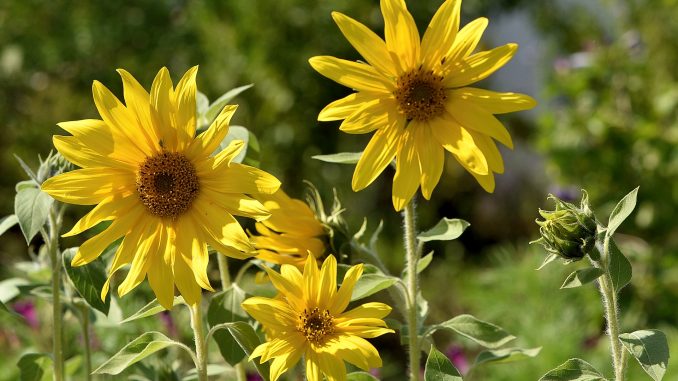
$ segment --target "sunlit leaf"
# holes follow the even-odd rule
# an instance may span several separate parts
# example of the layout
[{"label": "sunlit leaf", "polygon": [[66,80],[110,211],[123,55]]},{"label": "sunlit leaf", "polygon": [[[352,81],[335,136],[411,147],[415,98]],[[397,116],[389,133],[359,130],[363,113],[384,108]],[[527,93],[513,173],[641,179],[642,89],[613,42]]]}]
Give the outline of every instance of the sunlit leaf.
[{"label": "sunlit leaf", "polygon": [[445,322],[433,326],[429,333],[432,333],[439,329],[448,329],[472,340],[482,346],[493,349],[501,346],[516,338],[501,328],[491,323],[480,320],[471,315],[465,314],[455,317]]},{"label": "sunlit leaf", "polygon": [[78,248],[71,248],[63,251],[63,265],[69,278],[77,291],[90,306],[107,315],[110,307],[110,296],[106,298],[106,301],[102,301],[100,296],[101,290],[107,279],[104,260],[100,257],[84,266],[72,267],[70,263],[77,252]]},{"label": "sunlit leaf", "polygon": [[536,348],[530,348],[526,349],[520,348],[509,348],[481,351],[475,359],[474,366],[476,366],[485,363],[503,363],[519,361],[537,356],[541,350],[541,346]]},{"label": "sunlit leaf", "polygon": [[24,188],[17,193],[15,197],[15,213],[22,232],[27,242],[30,243],[31,239],[37,234],[46,222],[49,215],[50,209],[54,201],[49,195],[36,188]]},{"label": "sunlit leaf", "polygon": [[[255,348],[261,344],[261,341],[250,324],[242,321],[237,321],[235,322],[219,324],[211,328],[215,330],[227,329],[248,357],[251,355]],[[252,361],[260,375],[265,381],[269,381],[270,369],[269,361],[262,364],[261,365],[259,357],[252,360]]]},{"label": "sunlit leaf", "polygon": [[52,379],[53,371],[53,361],[49,353],[27,353],[20,358],[17,364],[20,370],[20,381],[47,381]]},{"label": "sunlit leaf", "polygon": [[464,220],[443,218],[432,228],[419,234],[417,238],[423,242],[438,240],[442,240],[444,241],[457,239],[470,224]]},{"label": "sunlit leaf", "polygon": [[432,345],[426,362],[424,377],[424,381],[462,381],[461,375],[448,358],[434,347]]},{"label": "sunlit leaf", "polygon": [[632,212],[636,205],[637,199],[638,187],[637,187],[625,196],[619,202],[615,207],[612,212],[609,219],[608,226],[607,234],[611,236],[621,224]]},{"label": "sunlit leaf", "polygon": [[398,278],[382,274],[367,274],[360,277],[356,283],[352,294],[351,301],[358,300],[374,294],[390,287],[398,281]]},{"label": "sunlit leaf", "polygon": [[[247,315],[240,305],[246,299],[246,293],[235,284],[229,288],[212,296],[207,313],[207,320],[210,326],[213,327],[219,324],[240,321],[248,321]],[[231,365],[235,365],[241,361],[245,356],[244,352],[228,330],[219,330],[214,332],[213,337],[224,360]]]},{"label": "sunlit leaf", "polygon": [[[165,310],[165,308],[158,303],[157,299],[155,299],[149,303],[138,311],[129,317],[121,321],[120,324],[125,323],[140,319],[147,317],[152,316]],[[183,297],[179,296],[175,296],[173,302],[173,306],[181,304],[185,304]]]},{"label": "sunlit leaf", "polygon": [[171,346],[177,346],[183,349],[188,349],[182,344],[170,339],[160,332],[146,332],[129,343],[125,346],[117,353],[111,357],[92,373],[95,374],[108,374],[115,375],[120,373],[130,366],[161,350]]},{"label": "sunlit leaf", "polygon": [[605,273],[603,270],[599,268],[592,267],[574,271],[568,276],[561,287],[561,289],[568,288],[573,288],[582,286],[595,280]]},{"label": "sunlit leaf", "polygon": [[243,86],[232,89],[224,94],[212,103],[209,107],[205,113],[205,119],[208,125],[212,123],[226,105],[234,99],[238,95],[244,91],[252,87],[253,84]]},{"label": "sunlit leaf", "polygon": [[331,163],[346,164],[356,164],[359,160],[363,152],[342,152],[340,153],[331,154],[323,155],[315,155],[311,158],[318,160],[325,162]]},{"label": "sunlit leaf", "polygon": [[561,365],[547,373],[538,380],[540,381],[607,381],[595,368],[585,361],[577,358],[575,358],[567,361]]},{"label": "sunlit leaf", "polygon": [[6,232],[9,229],[18,223],[18,218],[13,214],[8,216],[4,217],[0,221],[0,236]]},{"label": "sunlit leaf", "polygon": [[656,330],[640,330],[630,333],[626,333],[619,335],[619,339],[627,350],[637,359],[641,366],[645,371],[654,381],[661,381],[666,371],[669,358],[669,349],[666,337],[663,332]]},{"label": "sunlit leaf", "polygon": [[613,285],[617,293],[630,282],[632,277],[632,267],[629,261],[617,247],[613,239],[609,239],[609,270]]}]

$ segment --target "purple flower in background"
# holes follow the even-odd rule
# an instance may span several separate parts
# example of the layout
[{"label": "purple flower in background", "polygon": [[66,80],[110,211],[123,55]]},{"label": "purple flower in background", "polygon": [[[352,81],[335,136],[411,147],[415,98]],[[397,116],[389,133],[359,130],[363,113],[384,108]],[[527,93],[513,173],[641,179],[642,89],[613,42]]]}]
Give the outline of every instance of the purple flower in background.
[{"label": "purple flower in background", "polygon": [[462,347],[455,345],[451,345],[444,354],[448,357],[455,367],[462,375],[466,375],[470,368],[470,365],[463,351]]},{"label": "purple flower in background", "polygon": [[30,301],[18,301],[11,306],[17,313],[23,316],[29,326],[33,329],[39,329],[39,323],[34,303]]},{"label": "purple flower in background", "polygon": [[170,337],[176,337],[177,335],[177,329],[173,319],[171,315],[170,311],[164,310],[160,315],[160,319],[163,323],[167,332]]},{"label": "purple flower in background", "polygon": [[369,370],[369,374],[377,378],[378,380],[380,377],[380,372],[379,368],[373,368]]},{"label": "purple flower in background", "polygon": [[259,374],[255,373],[248,373],[246,376],[246,381],[263,381],[263,379]]}]

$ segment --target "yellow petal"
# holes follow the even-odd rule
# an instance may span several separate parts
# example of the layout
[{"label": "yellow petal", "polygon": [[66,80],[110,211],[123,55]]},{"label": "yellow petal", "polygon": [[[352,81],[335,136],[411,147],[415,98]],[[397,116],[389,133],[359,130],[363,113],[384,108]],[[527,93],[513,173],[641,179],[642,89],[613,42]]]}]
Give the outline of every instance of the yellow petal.
[{"label": "yellow petal", "polygon": [[236,105],[226,105],[208,129],[202,133],[190,144],[185,153],[188,158],[195,159],[199,157],[206,157],[212,154],[220,144],[228,133],[230,121],[238,106]]},{"label": "yellow petal", "polygon": [[429,125],[423,125],[415,131],[415,146],[421,171],[421,190],[425,199],[430,199],[433,190],[437,185],[442,174],[445,160],[444,155],[444,149],[437,145],[432,133]]},{"label": "yellow petal", "polygon": [[234,158],[242,151],[245,146],[244,140],[233,140],[221,151],[216,155],[214,157],[214,167],[229,166]]},{"label": "yellow petal", "polygon": [[420,42],[418,30],[413,18],[407,9],[404,0],[381,0],[380,5],[384,20],[385,37],[387,49],[397,56],[400,62],[396,62],[396,66],[400,65],[398,74],[402,74],[405,71],[415,68],[419,60],[420,48]]},{"label": "yellow petal", "polygon": [[332,121],[345,119],[362,107],[364,103],[373,99],[375,95],[364,92],[359,92],[353,93],[345,97],[332,102],[323,108],[318,116],[318,121]]},{"label": "yellow petal", "polygon": [[509,61],[518,49],[518,44],[510,43],[491,50],[477,53],[455,63],[453,68],[451,68],[449,74],[444,77],[443,84],[449,88],[458,88],[485,79]]},{"label": "yellow petal", "polygon": [[224,245],[246,253],[254,250],[247,236],[238,222],[234,217],[216,206],[213,201],[206,199],[201,193],[194,201],[194,209],[191,213],[191,216],[198,224],[194,226],[201,226],[203,231],[213,239]]},{"label": "yellow petal", "polygon": [[338,336],[337,340],[333,340],[331,344],[339,357],[342,358],[361,369],[367,371],[372,368],[378,368],[382,366],[382,362],[378,352],[375,347],[364,339],[360,337],[345,334]]},{"label": "yellow petal", "polygon": [[169,72],[164,66],[157,74],[153,81],[150,94],[150,98],[152,110],[151,113],[153,121],[159,134],[160,142],[160,146],[170,151],[176,151],[178,143],[176,124],[172,117],[175,107],[172,103],[174,96],[173,84]]},{"label": "yellow petal", "polygon": [[373,182],[376,178],[393,159],[396,153],[400,138],[402,134],[404,121],[402,120],[395,120],[389,125],[380,129],[375,133],[366,147],[359,160],[355,169],[352,181],[352,190],[358,191],[363,189]]},{"label": "yellow petal", "polygon": [[270,216],[270,212],[257,200],[245,195],[239,195],[219,193],[219,192],[211,188],[204,187],[200,190],[204,195],[205,197],[213,201],[228,212],[233,215],[249,217],[259,221],[264,220]]},{"label": "yellow petal", "polygon": [[457,35],[454,42],[446,56],[444,70],[451,68],[454,63],[467,57],[474,51],[484,32],[488,24],[488,19],[482,17],[472,21],[462,28]]},{"label": "yellow petal", "polygon": [[482,152],[477,146],[470,133],[454,121],[448,118],[437,118],[430,122],[433,135],[444,148],[453,154],[453,155],[460,163],[466,169],[471,172],[481,174],[488,174],[489,168],[486,159]]},{"label": "yellow petal", "polygon": [[392,309],[391,307],[383,303],[375,302],[370,302],[361,305],[349,311],[343,313],[335,318],[339,323],[345,321],[349,321],[355,319],[369,318],[378,319],[382,319],[390,313]]},{"label": "yellow petal", "polygon": [[402,138],[402,143],[396,158],[396,172],[393,180],[392,199],[393,204],[396,211],[401,211],[411,199],[419,187],[420,183],[421,173],[417,156],[415,140],[412,130],[423,126],[414,126],[412,122],[405,131]]},{"label": "yellow petal", "polygon": [[[201,299],[201,289],[196,281],[192,268],[193,262],[182,253],[181,255],[176,258],[174,266],[174,274],[175,278],[174,280],[180,293],[188,305],[191,306],[200,303]],[[194,253],[195,257],[198,254]]]},{"label": "yellow petal", "polygon": [[145,131],[144,126],[139,125],[134,114],[123,105],[104,85],[97,81],[93,82],[93,94],[96,107],[103,120],[114,129],[119,131],[128,138],[130,142],[138,147],[146,156],[150,156],[157,151],[155,143],[149,140],[148,136]]},{"label": "yellow petal", "polygon": [[116,195],[112,195],[112,196],[101,202],[94,208],[77,222],[70,231],[62,235],[62,237],[67,237],[76,235],[95,226],[101,222],[115,219],[117,217],[126,215],[133,207],[144,208],[139,204],[137,195],[130,195],[126,197],[119,197]]},{"label": "yellow petal", "polygon": [[290,309],[289,305],[284,301],[261,297],[251,297],[242,302],[241,306],[250,315],[265,326],[269,326],[273,328],[278,327],[285,329],[290,326],[295,326],[298,319],[297,313]]},{"label": "yellow petal", "polygon": [[177,150],[182,151],[193,141],[196,129],[196,94],[197,90],[196,81],[198,66],[194,66],[186,72],[177,85],[174,94],[175,98],[176,116]]},{"label": "yellow petal", "polygon": [[318,301],[320,293],[319,286],[319,273],[317,263],[314,257],[308,256],[306,262],[304,269],[303,277],[304,281],[304,292],[303,294],[308,304],[309,309],[314,309],[312,308],[318,307]]},{"label": "yellow petal", "polygon": [[439,65],[443,57],[447,54],[449,47],[454,44],[455,38],[459,29],[461,0],[446,0],[437,11],[430,22],[421,42],[421,52],[424,65],[429,68],[436,67]]},{"label": "yellow petal", "polygon": [[159,237],[159,245],[157,251],[149,255],[149,259],[151,264],[148,268],[147,273],[149,284],[157,298],[161,306],[168,310],[172,309],[174,297],[174,282],[172,269],[173,265],[170,260],[171,252],[176,248],[170,243],[166,228],[161,227]]},{"label": "yellow petal", "polygon": [[125,295],[141,283],[146,276],[147,272],[153,261],[152,258],[156,255],[159,250],[160,244],[160,237],[162,226],[158,223],[147,223],[140,240],[136,248],[136,252],[130,268],[125,279],[118,287],[118,293],[121,297]]},{"label": "yellow petal", "polygon": [[337,357],[332,353],[327,353],[319,352],[317,355],[318,366],[319,366],[321,372],[324,374],[328,381],[346,381],[346,370],[345,365],[343,361],[337,361]]},{"label": "yellow petal", "polygon": [[273,270],[267,267],[264,267],[274,287],[283,295],[287,297],[287,301],[295,310],[302,311],[305,307],[305,305],[299,297],[303,292],[301,283],[297,284],[290,282],[290,280]]},{"label": "yellow petal", "polygon": [[372,31],[364,25],[349,17],[339,12],[332,12],[332,16],[343,34],[349,42],[362,56],[368,63],[387,76],[395,77],[397,74],[389,52],[386,47],[385,42]]},{"label": "yellow petal", "polygon": [[389,120],[395,116],[398,112],[394,99],[381,99],[377,98],[363,104],[361,108],[357,110],[343,121],[340,127],[341,131],[351,134],[361,134],[368,133],[380,128],[385,127],[389,124]]},{"label": "yellow petal", "polygon": [[363,264],[359,264],[351,267],[346,273],[342,283],[332,303],[328,308],[331,315],[336,316],[343,312],[348,305],[350,301],[354,287],[357,281],[363,273]]},{"label": "yellow petal", "polygon": [[491,193],[493,193],[495,186],[494,174],[491,172],[486,175],[480,175],[470,172],[473,176],[483,188],[486,192]]},{"label": "yellow petal", "polygon": [[78,139],[72,136],[61,136],[55,135],[53,138],[53,143],[56,149],[70,162],[82,168],[93,167],[111,167],[128,170],[132,172],[136,170],[136,166],[113,157],[107,157],[85,145]]},{"label": "yellow petal", "polygon": [[487,160],[490,171],[497,173],[504,173],[504,168],[503,159],[500,152],[497,147],[495,143],[491,138],[486,135],[470,130],[467,131],[472,135],[475,142],[478,147],[483,153]]},{"label": "yellow petal", "polygon": [[123,69],[116,69],[123,81],[124,97],[127,109],[136,117],[140,130],[144,135],[156,153],[160,151],[159,142],[159,134],[152,120],[150,110],[150,95],[129,72]]},{"label": "yellow petal", "polygon": [[385,77],[370,66],[363,63],[353,62],[329,56],[317,56],[312,58],[308,61],[314,69],[324,76],[350,88],[360,91],[367,91],[381,93],[391,93],[395,88],[395,82]]},{"label": "yellow petal", "polygon": [[217,171],[206,171],[202,172],[198,170],[198,175],[201,180],[201,186],[209,187],[220,192],[225,193],[249,194],[255,196],[260,193],[271,194],[278,190],[281,184],[279,180],[273,176],[259,169],[249,166],[236,163],[231,163],[228,168],[222,168]]},{"label": "yellow petal", "polygon": [[135,173],[125,170],[109,168],[86,168],[76,170],[55,176],[43,182],[41,189],[57,200],[68,203],[83,205],[87,205],[98,204],[114,194],[120,197],[126,197],[136,192],[135,181]]},{"label": "yellow petal", "polygon": [[446,106],[456,121],[465,128],[474,130],[489,136],[497,140],[509,148],[513,148],[512,139],[508,131],[497,118],[487,111],[473,103],[459,98],[451,98],[448,102]]},{"label": "yellow petal", "polygon": [[[135,167],[146,159],[146,155],[136,144],[120,131],[110,126],[101,120],[85,119],[87,120],[81,120],[58,123],[58,126],[70,133],[84,146],[102,156],[131,165]],[[116,166],[113,162],[106,166]]]},{"label": "yellow petal", "polygon": [[147,228],[149,222],[154,223],[151,221],[141,221],[138,226],[126,235],[119,246],[115,254],[109,271],[109,275],[101,291],[101,299],[105,300],[108,293],[111,279],[114,273],[126,265],[132,262],[138,249],[140,240],[145,237],[143,235]]},{"label": "yellow petal", "polygon": [[449,93],[451,98],[458,98],[471,103],[488,112],[494,114],[498,114],[507,113],[531,109],[536,106],[536,101],[532,98],[523,94],[508,92],[503,93],[468,87],[451,90]]},{"label": "yellow petal", "polygon": [[307,381],[321,381],[323,380],[319,366],[317,356],[317,354],[309,348],[306,352],[304,358],[305,359],[306,377]]},{"label": "yellow petal", "polygon": [[295,350],[284,354],[282,354],[278,357],[275,358],[271,365],[270,374],[270,378],[274,381],[278,379],[281,375],[289,369],[294,367],[301,357],[303,350]]},{"label": "yellow petal", "polygon": [[337,263],[335,258],[333,255],[329,255],[322,264],[319,280],[320,291],[319,289],[318,300],[319,306],[328,306],[335,296],[337,289],[337,283],[336,279],[337,271]]}]

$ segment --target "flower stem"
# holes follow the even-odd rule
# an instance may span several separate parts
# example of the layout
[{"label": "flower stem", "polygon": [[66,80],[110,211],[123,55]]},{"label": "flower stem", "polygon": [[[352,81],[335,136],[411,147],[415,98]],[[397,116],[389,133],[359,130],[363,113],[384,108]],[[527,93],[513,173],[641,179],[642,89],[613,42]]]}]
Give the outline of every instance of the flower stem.
[{"label": "flower stem", "polygon": [[189,305],[191,321],[191,326],[194,333],[196,352],[196,368],[199,381],[207,381],[207,369],[206,346],[202,318],[202,313],[200,304],[199,302],[190,306]]},{"label": "flower stem", "polygon": [[[222,290],[225,290],[231,287],[231,282],[229,270],[228,265],[228,259],[224,256],[219,253],[217,253]],[[243,361],[235,365],[234,369],[236,373],[236,381],[246,381],[245,359]],[[240,273],[239,273],[236,280],[240,278]]]},{"label": "flower stem", "polygon": [[59,214],[56,210],[57,206],[55,205],[50,210],[48,218],[49,233],[48,238],[48,250],[52,267],[52,286],[53,308],[53,345],[54,367],[54,381],[62,381],[64,378],[63,368],[64,370],[62,339],[62,316],[61,293],[61,277],[62,255],[59,249],[58,243],[61,219]]},{"label": "flower stem", "polygon": [[420,351],[418,337],[417,306],[418,284],[418,274],[416,270],[418,259],[418,254],[416,238],[415,213],[414,199],[405,206],[403,213],[404,242],[406,254],[407,278],[406,282],[408,294],[407,316],[408,332],[409,340],[408,344],[409,348],[409,360],[410,380],[415,381],[419,381]]},{"label": "flower stem", "polygon": [[603,246],[604,254],[602,259],[605,273],[600,279],[600,287],[604,308],[605,316],[607,321],[608,327],[607,333],[610,339],[611,345],[611,352],[615,377],[615,381],[624,381],[624,356],[623,351],[619,337],[619,325],[618,310],[617,293],[614,286],[610,272],[609,265],[610,260],[609,251],[610,237],[606,235]]},{"label": "flower stem", "polygon": [[84,370],[86,375],[85,378],[87,380],[91,380],[91,357],[90,340],[89,331],[90,327],[89,316],[89,310],[86,304],[81,304],[79,307],[81,315],[81,320],[83,339],[84,345],[85,365]]}]

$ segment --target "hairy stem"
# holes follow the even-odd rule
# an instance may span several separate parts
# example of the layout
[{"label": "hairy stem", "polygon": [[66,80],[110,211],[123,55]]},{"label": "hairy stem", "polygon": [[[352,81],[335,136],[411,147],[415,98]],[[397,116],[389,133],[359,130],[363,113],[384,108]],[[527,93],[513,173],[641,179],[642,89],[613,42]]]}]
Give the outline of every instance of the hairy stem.
[{"label": "hairy stem", "polygon": [[202,313],[200,304],[199,302],[190,306],[189,305],[191,321],[191,326],[194,333],[196,353],[196,368],[199,381],[207,381],[207,369],[206,346],[202,318]]},{"label": "hairy stem", "polygon": [[607,333],[610,339],[611,345],[611,352],[615,377],[615,381],[624,381],[624,371],[625,365],[623,349],[619,337],[619,324],[617,295],[610,272],[609,265],[610,260],[609,251],[610,237],[606,236],[603,246],[604,254],[602,259],[603,263],[604,274],[600,279],[600,289],[602,297],[605,315],[607,322]]},{"label": "hairy stem", "polygon": [[91,380],[91,356],[90,339],[89,332],[90,328],[89,313],[88,305],[82,304],[80,305],[81,321],[83,338],[85,363],[84,370],[86,375],[85,378],[87,380]]},{"label": "hairy stem", "polygon": [[416,238],[415,213],[415,206],[412,199],[405,207],[403,214],[404,242],[406,254],[407,278],[406,282],[408,294],[407,316],[408,332],[409,339],[408,343],[409,349],[409,359],[410,381],[419,381],[420,350],[419,346],[418,337],[417,306],[418,284],[418,275],[416,270],[418,259],[418,254]]},{"label": "hairy stem", "polygon": [[[222,288],[223,291],[231,287],[231,282],[228,264],[228,259],[224,256],[217,252],[218,260],[219,270]],[[236,381],[246,381],[245,359],[243,361],[235,365],[234,369],[236,373]],[[241,274],[239,273],[237,277],[236,281],[240,278]]]},{"label": "hairy stem", "polygon": [[63,336],[62,329],[61,281],[62,255],[59,249],[58,243],[61,219],[56,210],[56,205],[51,208],[48,218],[49,232],[47,245],[52,267],[52,286],[53,308],[53,345],[54,367],[54,381],[62,381],[64,378],[63,368],[64,370],[62,340]]}]

